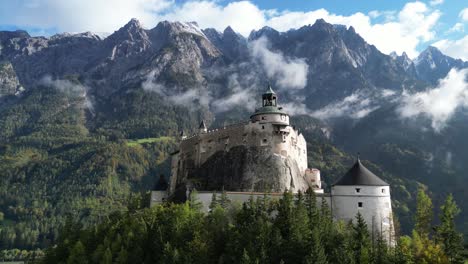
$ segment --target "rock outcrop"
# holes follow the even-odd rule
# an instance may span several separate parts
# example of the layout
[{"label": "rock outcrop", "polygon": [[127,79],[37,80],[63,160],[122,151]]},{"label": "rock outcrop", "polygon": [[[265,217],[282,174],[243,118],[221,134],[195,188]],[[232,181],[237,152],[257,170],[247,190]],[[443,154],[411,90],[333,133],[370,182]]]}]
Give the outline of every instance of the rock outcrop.
[{"label": "rock outcrop", "polygon": [[5,62],[0,62],[0,97],[7,95],[14,95],[20,92],[21,92],[22,88],[11,63],[7,62],[3,61]]},{"label": "rock outcrop", "polygon": [[309,187],[304,177],[304,172],[299,171],[297,163],[288,157],[284,157],[280,155],[272,153],[270,148],[264,147],[254,147],[239,146],[231,148],[227,153],[222,151],[215,154],[211,157],[199,168],[190,172],[186,181],[196,189],[203,190],[218,190],[221,188],[232,191],[239,191],[250,192],[261,191],[282,192],[286,190],[299,191],[306,191]]}]

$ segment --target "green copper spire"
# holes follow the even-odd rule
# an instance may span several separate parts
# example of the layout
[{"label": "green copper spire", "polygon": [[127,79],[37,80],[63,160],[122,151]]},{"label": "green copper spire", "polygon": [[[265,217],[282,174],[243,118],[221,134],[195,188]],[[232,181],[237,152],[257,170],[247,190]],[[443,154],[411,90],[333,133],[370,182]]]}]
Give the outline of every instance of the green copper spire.
[{"label": "green copper spire", "polygon": [[266,93],[264,94],[276,94],[272,89],[271,85],[270,84],[269,82],[268,85],[268,89]]}]

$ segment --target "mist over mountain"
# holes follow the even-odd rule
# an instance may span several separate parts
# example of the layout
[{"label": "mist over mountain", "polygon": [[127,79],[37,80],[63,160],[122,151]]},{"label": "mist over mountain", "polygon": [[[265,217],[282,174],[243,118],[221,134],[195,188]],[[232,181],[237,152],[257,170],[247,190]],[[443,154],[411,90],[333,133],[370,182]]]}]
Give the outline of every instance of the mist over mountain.
[{"label": "mist over mountain", "polygon": [[[280,103],[293,117],[292,122],[301,130],[309,144],[309,166],[320,169],[327,184],[331,184],[352,162],[354,153],[361,152],[363,158],[372,162],[375,170],[391,181],[397,209],[405,226],[411,222],[411,203],[418,182],[429,186],[437,203],[447,192],[453,192],[457,201],[468,200],[468,195],[462,187],[466,181],[468,146],[464,137],[468,132],[467,117],[468,97],[467,76],[468,62],[453,59],[430,46],[413,61],[406,55],[386,55],[368,43],[351,27],[330,24],[318,19],[315,24],[283,32],[267,27],[254,31],[246,38],[228,27],[222,32],[212,29],[200,29],[195,22],[161,22],[153,29],[145,29],[135,18],[104,39],[90,32],[75,34],[62,33],[51,37],[31,37],[26,31],[0,32],[0,159],[3,163],[1,179],[0,208],[12,222],[30,223],[25,220],[37,217],[33,201],[43,199],[51,203],[40,214],[57,215],[66,212],[80,212],[81,219],[98,219],[94,206],[102,208],[111,196],[113,205],[120,206],[129,193],[147,189],[159,173],[169,173],[168,153],[180,131],[192,133],[203,118],[213,127],[243,120],[259,105],[259,96],[270,82],[278,94]],[[31,241],[10,242],[16,246],[47,245],[52,239],[57,226],[30,227]],[[138,145],[133,140],[156,137],[155,143]],[[14,198],[32,189],[35,195]],[[468,204],[461,204],[464,214],[468,216]],[[10,157],[21,157],[21,162],[14,163]],[[1,235],[7,237],[16,231]]]}]

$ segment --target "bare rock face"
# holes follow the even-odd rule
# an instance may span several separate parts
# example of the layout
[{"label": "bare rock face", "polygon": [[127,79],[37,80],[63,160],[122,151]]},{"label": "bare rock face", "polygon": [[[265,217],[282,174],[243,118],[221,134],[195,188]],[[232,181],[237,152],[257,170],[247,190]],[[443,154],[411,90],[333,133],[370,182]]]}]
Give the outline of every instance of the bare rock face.
[{"label": "bare rock face", "polygon": [[294,160],[272,153],[270,148],[264,147],[251,147],[240,146],[231,148],[229,151],[221,151],[215,154],[204,163],[200,168],[193,171],[188,175],[187,182],[195,188],[201,190],[219,190],[222,188],[229,191],[239,191],[250,192],[261,191],[282,192],[286,190],[299,191],[306,191],[309,187],[303,175],[299,170],[297,164]]},{"label": "bare rock face", "polygon": [[9,62],[0,62],[0,97],[2,96],[9,95],[13,95],[19,92],[22,88],[15,72],[11,63]]}]

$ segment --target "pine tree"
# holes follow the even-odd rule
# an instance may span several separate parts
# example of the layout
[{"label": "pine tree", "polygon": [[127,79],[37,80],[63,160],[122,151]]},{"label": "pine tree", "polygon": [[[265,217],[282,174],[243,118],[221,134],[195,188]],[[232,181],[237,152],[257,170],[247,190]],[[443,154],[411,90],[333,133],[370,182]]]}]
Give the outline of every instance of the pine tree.
[{"label": "pine tree", "polygon": [[88,261],[86,255],[85,249],[81,241],[78,241],[74,246],[71,251],[69,256],[67,260],[67,264],[84,264],[88,263]]},{"label": "pine tree", "polygon": [[111,248],[107,248],[105,251],[101,261],[100,262],[100,263],[105,264],[112,264],[112,253],[110,249]]},{"label": "pine tree", "polygon": [[394,258],[393,256],[392,262],[396,264],[412,264],[414,263],[412,250],[412,241],[411,237],[407,236],[403,236],[399,238],[395,251]]},{"label": "pine tree", "polygon": [[370,253],[370,242],[368,229],[364,219],[359,211],[356,217],[356,223],[353,227],[353,244],[354,258],[356,263],[360,264],[369,263],[371,258]]},{"label": "pine tree", "polygon": [[209,208],[211,212],[218,204],[217,197],[217,196],[216,192],[213,192],[211,202]]},{"label": "pine tree", "polygon": [[306,191],[305,200],[305,205],[307,209],[308,219],[309,217],[309,223],[311,227],[312,228],[320,223],[319,222],[319,214],[317,206],[317,202],[316,195],[312,188],[310,188]]},{"label": "pine tree", "polygon": [[246,249],[244,248],[241,260],[240,261],[241,264],[251,264],[252,262]]},{"label": "pine tree", "polygon": [[202,202],[198,199],[198,192],[196,190],[192,190],[190,193],[189,204],[190,208],[196,210],[196,211],[200,211],[203,207],[203,206]]},{"label": "pine tree", "polygon": [[417,196],[417,204],[415,220],[415,230],[423,239],[429,236],[431,228],[431,224],[433,215],[433,208],[432,201],[422,188],[419,188]]},{"label": "pine tree", "polygon": [[229,206],[231,202],[227,195],[227,193],[223,190],[221,194],[221,195],[219,203],[224,209],[227,209]]},{"label": "pine tree", "polygon": [[128,253],[126,249],[122,247],[118,255],[116,262],[119,264],[124,264],[128,262]]},{"label": "pine tree", "polygon": [[311,242],[311,249],[309,254],[306,258],[304,262],[312,264],[324,264],[328,263],[326,254],[321,239],[320,240],[321,234],[319,229],[317,225],[312,231]]},{"label": "pine tree", "polygon": [[442,224],[436,228],[436,241],[442,245],[443,250],[445,254],[448,258],[451,263],[464,263],[463,256],[462,257],[463,249],[463,235],[456,231],[455,222],[455,218],[461,211],[456,204],[454,200],[452,195],[450,194],[445,201],[445,202],[441,207],[441,212],[439,217]]}]

